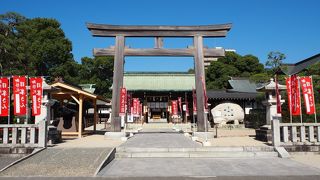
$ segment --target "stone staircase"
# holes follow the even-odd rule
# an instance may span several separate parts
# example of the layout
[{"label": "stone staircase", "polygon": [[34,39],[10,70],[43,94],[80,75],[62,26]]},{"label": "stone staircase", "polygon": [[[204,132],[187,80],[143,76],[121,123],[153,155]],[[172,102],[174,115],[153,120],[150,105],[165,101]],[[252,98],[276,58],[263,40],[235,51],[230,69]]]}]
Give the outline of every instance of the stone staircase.
[{"label": "stone staircase", "polygon": [[278,154],[273,147],[262,146],[264,147],[207,147],[185,148],[148,148],[126,147],[117,147],[115,157],[118,158],[265,158],[278,157]]}]

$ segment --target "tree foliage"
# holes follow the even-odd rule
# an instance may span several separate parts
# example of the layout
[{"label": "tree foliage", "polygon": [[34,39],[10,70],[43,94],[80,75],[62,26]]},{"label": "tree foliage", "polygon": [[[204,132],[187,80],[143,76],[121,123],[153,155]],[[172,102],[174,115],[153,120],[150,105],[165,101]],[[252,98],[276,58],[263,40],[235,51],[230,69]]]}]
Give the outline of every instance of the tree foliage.
[{"label": "tree foliage", "polygon": [[72,51],[72,44],[65,36],[59,22],[53,19],[41,18],[28,19],[16,13],[9,12],[0,16],[0,37],[1,41],[0,58],[0,62],[3,70],[2,75],[9,75],[13,74],[18,75],[28,75],[33,76],[38,75],[47,76],[51,76],[54,71],[66,63],[70,63],[74,61],[71,51]]},{"label": "tree foliage", "polygon": [[[268,79],[264,69],[264,65],[260,63],[258,58],[252,55],[248,55],[242,56],[234,52],[226,52],[226,56],[218,59],[218,60],[211,63],[206,72],[206,81],[208,89],[223,89],[227,87],[228,80],[232,77],[246,77],[248,78],[254,76],[256,78],[252,79],[258,82],[263,80]],[[256,76],[257,74],[260,76]]]},{"label": "tree foliage", "polygon": [[283,63],[282,61],[286,58],[285,54],[282,53],[277,51],[273,51],[268,54],[268,58],[265,65],[268,67],[270,67],[273,72],[275,73],[278,69]]},{"label": "tree foliage", "polygon": [[95,93],[107,97],[111,97],[110,87],[112,83],[113,67],[113,57],[108,57],[90,58],[86,57],[82,58],[81,63],[77,63],[73,58],[72,51],[72,42],[66,38],[59,22],[55,19],[43,18],[37,18],[29,19],[17,13],[9,12],[8,13],[0,15],[0,65],[1,75],[18,75],[41,76],[48,76],[50,80],[54,80],[57,77],[61,77],[67,82],[74,84],[83,84],[85,83],[96,84],[96,89]]}]

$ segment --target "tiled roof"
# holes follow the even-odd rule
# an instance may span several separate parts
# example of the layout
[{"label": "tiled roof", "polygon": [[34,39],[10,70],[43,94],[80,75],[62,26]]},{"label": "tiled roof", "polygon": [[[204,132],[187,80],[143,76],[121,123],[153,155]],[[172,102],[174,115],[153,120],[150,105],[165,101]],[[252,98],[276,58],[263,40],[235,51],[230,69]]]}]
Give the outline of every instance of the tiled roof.
[{"label": "tiled roof", "polygon": [[124,83],[123,81],[124,87],[125,87],[130,91],[141,91],[145,90],[152,91],[191,91],[193,87],[194,89],[195,87],[195,75],[193,74],[179,73],[125,73],[124,76]]}]

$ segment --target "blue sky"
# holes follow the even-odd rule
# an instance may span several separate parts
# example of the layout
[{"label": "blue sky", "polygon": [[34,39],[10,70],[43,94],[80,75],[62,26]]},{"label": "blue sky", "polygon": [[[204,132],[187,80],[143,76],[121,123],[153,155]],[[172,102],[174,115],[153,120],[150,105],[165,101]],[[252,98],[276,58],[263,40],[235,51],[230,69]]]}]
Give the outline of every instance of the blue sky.
[{"label": "blue sky", "polygon": [[[221,47],[235,49],[240,55],[252,54],[258,57],[263,64],[267,58],[267,54],[271,51],[280,51],[287,55],[286,63],[294,63],[316,54],[320,53],[320,15],[319,10],[320,0],[201,0],[163,0],[159,1],[145,0],[120,0],[116,1],[98,0],[57,0],[53,1],[33,0],[24,1],[18,0],[0,0],[0,14],[10,11],[15,11],[29,18],[38,17],[54,18],[59,21],[68,38],[72,41],[74,58],[78,61],[85,56],[92,57],[92,49],[96,47],[107,47],[114,44],[114,38],[93,38],[85,26],[85,22],[127,25],[202,25],[228,23],[233,23],[233,27],[226,38],[212,39],[205,40],[205,45],[212,47]],[[193,60],[189,58],[146,58],[135,57],[126,59],[125,71],[184,71],[193,66]],[[132,47],[153,47],[153,39],[128,39],[125,44]],[[192,40],[185,39],[174,41],[174,39],[165,39],[168,48],[179,47],[183,48],[192,43]]]}]

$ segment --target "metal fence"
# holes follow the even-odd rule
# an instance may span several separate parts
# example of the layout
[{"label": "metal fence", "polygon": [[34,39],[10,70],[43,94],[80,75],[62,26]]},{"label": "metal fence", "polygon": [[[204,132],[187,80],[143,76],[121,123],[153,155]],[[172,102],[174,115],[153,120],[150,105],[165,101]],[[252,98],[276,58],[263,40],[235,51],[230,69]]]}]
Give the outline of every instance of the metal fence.
[{"label": "metal fence", "polygon": [[47,145],[47,122],[45,121],[41,121],[37,124],[0,124],[0,147],[46,147]]}]

